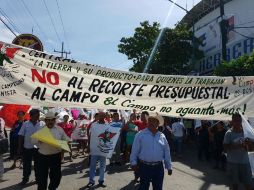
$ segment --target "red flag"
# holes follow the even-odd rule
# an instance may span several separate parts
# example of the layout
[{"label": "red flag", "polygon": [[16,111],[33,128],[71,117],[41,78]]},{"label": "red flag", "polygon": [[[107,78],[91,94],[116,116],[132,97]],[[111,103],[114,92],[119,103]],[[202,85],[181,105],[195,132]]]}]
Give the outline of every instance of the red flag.
[{"label": "red flag", "polygon": [[6,127],[12,128],[14,124],[17,119],[17,113],[20,111],[24,111],[26,113],[25,118],[27,121],[29,118],[29,114],[28,116],[27,112],[30,108],[30,106],[28,105],[23,105],[9,104],[5,104],[1,110],[0,111],[0,117],[4,119]]},{"label": "red flag", "polygon": [[14,55],[16,52],[17,51],[22,48],[6,48],[6,56],[12,59],[14,58]]}]

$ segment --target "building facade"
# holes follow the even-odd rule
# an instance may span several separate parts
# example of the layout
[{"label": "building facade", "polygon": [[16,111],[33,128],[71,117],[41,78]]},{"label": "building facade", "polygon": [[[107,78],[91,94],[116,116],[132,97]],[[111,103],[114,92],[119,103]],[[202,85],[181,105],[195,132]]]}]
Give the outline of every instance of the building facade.
[{"label": "building facade", "polygon": [[[204,0],[199,3],[183,18],[182,22],[189,24],[189,26],[193,26],[194,22],[194,32],[200,43],[200,48],[204,53],[204,58],[201,60],[196,60],[196,68],[200,75],[211,75],[215,67],[219,65],[221,62],[222,57],[221,52],[222,45],[221,42],[221,36],[220,23],[222,19],[220,15],[220,0]],[[225,0],[225,17],[223,18],[227,20],[227,61],[235,59],[245,54],[249,54],[253,52],[254,46],[254,0]]]}]

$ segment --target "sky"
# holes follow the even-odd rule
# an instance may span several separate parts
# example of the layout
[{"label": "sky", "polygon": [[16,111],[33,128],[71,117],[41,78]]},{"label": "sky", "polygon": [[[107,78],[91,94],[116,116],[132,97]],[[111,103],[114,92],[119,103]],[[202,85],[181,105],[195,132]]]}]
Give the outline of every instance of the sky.
[{"label": "sky", "polygon": [[[72,51],[68,57],[76,60],[119,70],[123,70],[127,71],[133,64],[125,55],[118,52],[118,45],[122,37],[129,37],[133,35],[135,28],[139,26],[141,22],[147,20],[151,23],[158,22],[163,26],[173,28],[177,22],[181,20],[186,13],[167,0],[0,0],[0,11],[5,13],[15,26],[14,30],[17,34],[24,33],[32,33],[40,38],[44,46],[44,51],[50,54],[55,54],[54,50],[61,50],[61,42],[64,41],[66,51]],[[15,36],[0,22],[0,41],[11,43]],[[175,0],[175,2],[189,10],[201,0]],[[58,9],[57,2],[60,9],[60,15]],[[1,18],[7,20],[0,14]]]}]

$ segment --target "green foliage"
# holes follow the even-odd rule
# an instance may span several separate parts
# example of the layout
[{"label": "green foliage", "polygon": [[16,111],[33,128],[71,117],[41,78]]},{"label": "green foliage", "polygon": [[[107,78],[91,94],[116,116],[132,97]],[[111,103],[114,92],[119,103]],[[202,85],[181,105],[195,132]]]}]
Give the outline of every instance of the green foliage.
[{"label": "green foliage", "polygon": [[248,55],[244,55],[236,59],[229,62],[224,62],[217,66],[214,71],[214,74],[218,76],[253,76],[254,74],[254,51],[252,54]]},{"label": "green foliage", "polygon": [[[142,26],[136,28],[133,36],[126,38],[125,37],[120,40],[120,44],[118,46],[120,52],[127,55],[128,59],[132,60],[134,64],[130,70],[136,72],[143,72],[144,68],[147,63],[153,47],[160,32],[162,30],[163,34],[151,64],[149,68],[148,73],[155,74],[187,74],[193,69],[193,65],[188,64],[192,56],[193,49],[191,44],[192,38],[192,32],[187,29],[186,25],[177,25],[175,29],[166,28],[160,29],[159,23],[155,22],[151,25],[146,21],[139,24]],[[202,52],[195,47],[195,59],[199,59],[203,56]]]}]

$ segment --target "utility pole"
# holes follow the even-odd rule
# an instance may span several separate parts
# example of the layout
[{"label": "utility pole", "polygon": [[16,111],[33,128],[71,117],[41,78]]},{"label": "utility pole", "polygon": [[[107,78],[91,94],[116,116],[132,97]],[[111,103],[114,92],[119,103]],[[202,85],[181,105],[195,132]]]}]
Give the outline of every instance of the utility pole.
[{"label": "utility pole", "polygon": [[[194,69],[195,69],[196,65],[195,54],[195,24],[193,16],[192,18],[192,32],[193,30],[192,39],[192,50],[191,63]],[[191,14],[187,9],[187,7],[186,8],[186,9],[180,5],[176,3],[172,0],[167,0],[172,3],[181,9],[187,13],[185,14]],[[194,0],[193,3],[194,5]],[[186,5],[187,6],[187,3]]]},{"label": "utility pole", "polygon": [[64,51],[64,42],[62,42],[62,49],[63,50],[59,51],[54,50],[54,52],[59,53],[61,53],[61,57],[63,58],[63,54],[65,54],[65,58],[67,58],[67,54],[71,54],[70,50],[69,52]]},{"label": "utility pole", "polygon": [[220,13],[221,19],[222,19],[220,24],[222,40],[222,60],[225,61],[227,60],[227,46],[226,48],[227,40],[227,35],[226,22],[227,22],[224,18],[225,14],[224,7],[224,0],[220,0]]}]

